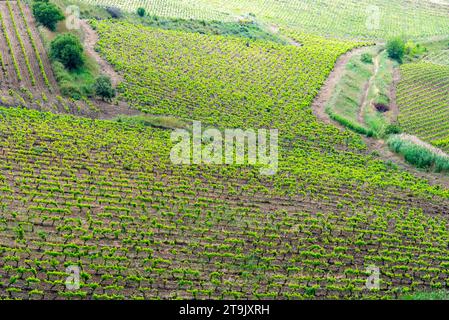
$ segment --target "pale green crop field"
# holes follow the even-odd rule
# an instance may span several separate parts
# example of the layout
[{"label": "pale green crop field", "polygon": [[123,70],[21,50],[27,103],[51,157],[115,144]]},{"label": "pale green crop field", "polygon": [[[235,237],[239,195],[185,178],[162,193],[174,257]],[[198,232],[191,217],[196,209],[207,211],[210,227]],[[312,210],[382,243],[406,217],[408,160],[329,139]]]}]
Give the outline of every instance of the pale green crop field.
[{"label": "pale green crop field", "polygon": [[283,27],[287,26],[296,30],[329,35],[363,38],[387,38],[393,35],[406,35],[410,37],[417,38],[448,34],[449,26],[449,2],[445,0],[434,1],[400,0],[387,1],[383,0],[370,1],[366,0],[306,0],[302,1],[294,0],[286,0],[282,1],[270,0],[163,0],[82,0],[88,3],[102,5],[115,6],[131,12],[143,6],[149,14],[160,16],[211,20],[234,21],[251,15],[260,22]]}]

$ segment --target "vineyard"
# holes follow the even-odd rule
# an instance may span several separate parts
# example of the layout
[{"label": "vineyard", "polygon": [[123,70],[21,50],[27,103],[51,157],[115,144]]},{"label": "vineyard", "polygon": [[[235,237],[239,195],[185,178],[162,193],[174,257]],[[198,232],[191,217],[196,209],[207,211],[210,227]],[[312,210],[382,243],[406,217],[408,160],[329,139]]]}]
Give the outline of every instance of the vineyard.
[{"label": "vineyard", "polygon": [[292,28],[298,31],[354,38],[378,38],[385,39],[396,34],[402,34],[416,38],[421,38],[438,35],[447,35],[449,24],[449,1],[438,1],[400,0],[390,1],[378,0],[374,1],[314,0],[288,1],[265,0],[256,5],[254,0],[186,0],[182,1],[172,0],[167,1],[157,0],[81,0],[84,2],[97,5],[114,6],[133,12],[139,7],[143,7],[152,15],[192,19],[234,21],[244,18],[253,17],[265,24]]},{"label": "vineyard", "polygon": [[314,125],[298,127],[298,124],[311,121],[310,117],[305,118],[301,111],[308,107],[332,68],[333,64],[339,55],[363,43],[330,41],[314,36],[298,35],[297,40],[301,40],[306,46],[301,47],[280,45],[275,43],[255,42],[249,44],[243,39],[169,31],[143,27],[123,22],[100,21],[94,25],[100,36],[98,46],[101,53],[119,70],[124,73],[125,80],[122,86],[123,97],[134,107],[150,114],[163,114],[204,121],[209,124],[224,127],[257,128],[273,126],[287,129],[281,135],[295,140],[299,131],[314,131]]},{"label": "vineyard", "polygon": [[[417,136],[449,152],[449,117],[449,71],[443,53],[428,53],[425,60],[401,64],[398,88],[394,87],[394,64],[381,44],[375,47],[372,39],[388,37],[393,30],[406,32],[411,38],[447,34],[449,6],[448,2],[394,1],[237,1],[83,0],[88,3],[115,6],[134,12],[138,6],[157,16],[229,21],[254,18],[268,28],[262,39],[236,35],[208,34],[196,26],[206,23],[194,21],[197,31],[146,26],[139,17],[84,20],[92,26],[95,46],[90,47],[104,67],[119,75],[113,103],[94,103],[90,97],[68,98],[61,95],[40,31],[25,1],[0,1],[0,89],[0,299],[262,299],[397,299],[415,293],[449,288],[449,183],[446,176],[417,175],[393,156],[387,159],[372,145],[380,142],[322,119],[313,108],[323,93],[331,98],[333,113],[360,123],[365,131],[379,114],[374,107],[377,102],[394,98],[399,108],[399,123],[406,133],[395,141],[399,149],[409,147]],[[230,129],[279,129],[279,165],[275,175],[260,175],[260,164],[175,164],[172,160],[174,128],[189,128],[194,121],[201,121],[204,129],[214,128],[220,133]],[[365,30],[366,6],[379,5],[383,17],[378,30]],[[373,289],[366,284],[373,268],[379,270],[379,286]],[[67,285],[73,269],[80,270],[76,288]],[[329,90],[329,82],[345,92]],[[133,108],[124,116],[122,105]],[[393,109],[384,117],[395,118]],[[335,77],[341,68],[340,81]]]},{"label": "vineyard", "polygon": [[1,62],[2,66],[1,79],[3,84],[10,88],[22,86],[37,91],[49,92],[57,87],[53,74],[50,67],[50,63],[46,54],[41,54],[44,50],[37,31],[35,27],[28,7],[16,1],[0,1],[0,15],[1,29],[0,46],[2,54]]},{"label": "vineyard", "polygon": [[[87,298],[106,299],[129,298],[279,298],[283,299],[389,297],[423,288],[440,288],[446,285],[448,257],[447,192],[430,186],[406,173],[387,168],[384,164],[355,148],[331,152],[333,146],[324,142],[298,147],[296,153],[283,161],[281,174],[270,178],[255,178],[258,172],[250,167],[196,166],[174,166],[169,161],[169,131],[140,127],[131,127],[108,121],[90,120],[20,109],[1,109],[1,189],[2,198],[0,235],[2,263],[0,273],[3,298]],[[382,271],[381,291],[369,291],[365,288],[366,266],[379,265]],[[65,289],[66,268],[73,265],[81,267],[82,284],[78,291]],[[330,128],[321,127],[319,133],[323,138]],[[330,154],[324,158],[320,154],[325,150]]]},{"label": "vineyard", "polygon": [[401,111],[399,119],[402,126],[410,133],[422,138],[440,148],[449,151],[449,109],[449,66],[436,64],[427,62],[419,62],[402,65],[401,69],[402,79],[398,87],[398,104]]}]

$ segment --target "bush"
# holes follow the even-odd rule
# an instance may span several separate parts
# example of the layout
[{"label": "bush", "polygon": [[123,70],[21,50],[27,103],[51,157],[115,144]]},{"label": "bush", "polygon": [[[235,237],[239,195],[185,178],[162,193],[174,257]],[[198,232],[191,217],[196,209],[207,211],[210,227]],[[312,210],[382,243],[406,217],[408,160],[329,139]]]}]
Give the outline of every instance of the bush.
[{"label": "bush", "polygon": [[399,37],[395,37],[397,38],[390,39],[387,43],[387,47],[386,45],[388,56],[392,59],[399,61],[397,62],[402,62],[405,51],[405,45],[404,41]]},{"label": "bush", "polygon": [[111,80],[109,77],[105,76],[101,76],[96,79],[94,86],[95,95],[100,97],[104,100],[111,100],[116,94],[115,90],[112,86]]},{"label": "bush", "polygon": [[386,127],[385,132],[386,135],[394,134],[398,134],[402,133],[402,128],[397,124],[391,124]]},{"label": "bush", "polygon": [[137,9],[137,13],[140,17],[144,17],[146,12],[144,8],[141,7]]},{"label": "bush", "polygon": [[66,19],[63,13],[55,4],[49,3],[46,1],[37,1],[33,3],[32,10],[34,16],[38,22],[46,27],[52,31],[54,31],[58,22]]},{"label": "bush", "polygon": [[361,56],[361,60],[363,63],[372,64],[373,62],[373,58],[371,54],[367,53],[363,53]]},{"label": "bush", "polygon": [[74,35],[70,33],[64,33],[66,34],[59,35],[51,42],[50,55],[51,58],[62,63],[67,69],[71,70],[80,68],[84,64],[84,60],[83,47],[79,39]]},{"label": "bush", "polygon": [[449,172],[449,157],[436,153],[429,149],[424,146],[416,144],[411,141],[405,140],[398,136],[395,135],[390,137],[387,142],[391,150],[399,154],[403,155],[405,160],[411,164],[419,168],[424,169],[428,169],[432,170],[436,172]]}]

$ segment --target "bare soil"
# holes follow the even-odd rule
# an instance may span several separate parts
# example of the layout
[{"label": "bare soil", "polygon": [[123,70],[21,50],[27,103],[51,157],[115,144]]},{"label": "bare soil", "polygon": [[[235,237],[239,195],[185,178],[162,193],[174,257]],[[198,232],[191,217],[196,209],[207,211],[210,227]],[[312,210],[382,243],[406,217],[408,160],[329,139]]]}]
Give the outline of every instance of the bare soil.
[{"label": "bare soil", "polygon": [[80,24],[84,39],[84,43],[85,49],[88,55],[94,58],[100,68],[101,73],[106,75],[110,77],[113,84],[115,86],[123,80],[122,76],[117,73],[114,69],[112,65],[110,65],[107,61],[103,59],[95,49],[96,44],[99,38],[97,34],[91,27],[87,21],[81,19]]}]

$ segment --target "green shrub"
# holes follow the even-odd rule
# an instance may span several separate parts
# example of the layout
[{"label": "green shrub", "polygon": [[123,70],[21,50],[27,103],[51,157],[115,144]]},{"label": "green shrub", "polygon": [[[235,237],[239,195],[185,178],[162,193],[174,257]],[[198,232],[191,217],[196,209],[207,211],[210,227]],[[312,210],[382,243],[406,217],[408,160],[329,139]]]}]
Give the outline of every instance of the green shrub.
[{"label": "green shrub", "polygon": [[361,56],[361,61],[368,64],[372,64],[373,62],[373,58],[371,54],[367,53],[363,53]]},{"label": "green shrub", "polygon": [[401,137],[396,135],[389,138],[387,142],[390,149],[396,153],[403,155],[405,160],[409,163],[419,168],[424,169],[428,169],[437,172],[449,172],[449,157],[435,153],[424,146],[418,145],[411,141],[402,139]]},{"label": "green shrub", "polygon": [[105,76],[101,76],[97,78],[93,87],[95,94],[100,97],[104,100],[111,100],[116,94],[115,90],[112,86],[111,80],[109,77]]},{"label": "green shrub", "polygon": [[329,114],[330,118],[344,126],[358,133],[363,134],[371,138],[374,134],[374,132],[358,124],[353,122],[346,118],[333,112],[328,108],[326,111]]},{"label": "green shrub", "polygon": [[78,37],[70,33],[66,33],[57,36],[51,43],[50,47],[50,57],[54,60],[61,62],[66,68],[70,70],[77,69],[83,66],[84,62],[84,50],[82,45]]},{"label": "green shrub", "polygon": [[141,7],[137,9],[137,13],[140,17],[144,17],[146,13],[145,9]]},{"label": "green shrub", "polygon": [[386,47],[388,55],[391,59],[397,60],[398,62],[402,62],[405,51],[405,44],[402,38],[398,37],[397,37],[390,39],[387,43]]},{"label": "green shrub", "polygon": [[402,128],[397,124],[390,124],[386,127],[385,131],[385,135],[398,134],[402,133]]},{"label": "green shrub", "polygon": [[38,22],[46,27],[52,31],[54,31],[58,22],[64,20],[65,18],[63,13],[56,5],[52,3],[48,3],[47,1],[35,1],[32,6],[32,11],[35,18]]}]

